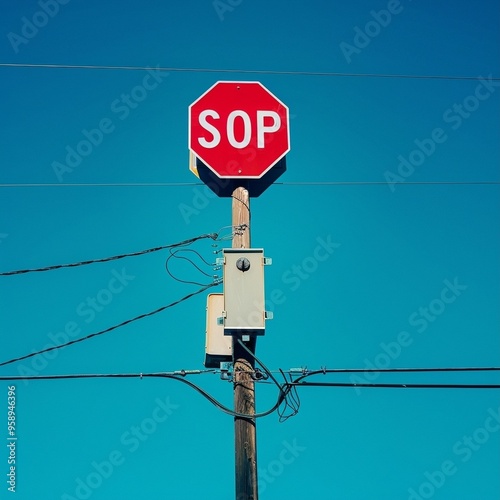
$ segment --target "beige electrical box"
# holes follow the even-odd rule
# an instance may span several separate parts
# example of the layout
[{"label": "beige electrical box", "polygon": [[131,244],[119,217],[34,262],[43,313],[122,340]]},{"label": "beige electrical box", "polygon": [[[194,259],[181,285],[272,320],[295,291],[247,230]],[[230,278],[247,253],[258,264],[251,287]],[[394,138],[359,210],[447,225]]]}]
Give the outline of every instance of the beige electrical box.
[{"label": "beige electrical box", "polygon": [[224,328],[221,319],[224,306],[224,295],[220,294],[209,294],[207,298],[206,317],[206,334],[205,357],[204,365],[208,368],[219,368],[221,362],[232,362],[232,338],[224,335]]},{"label": "beige electrical box", "polygon": [[224,335],[242,334],[261,335],[265,334],[265,323],[266,317],[264,291],[264,265],[269,264],[271,260],[264,258],[263,249],[252,249],[228,248],[223,250],[223,279],[224,301],[223,315]]}]

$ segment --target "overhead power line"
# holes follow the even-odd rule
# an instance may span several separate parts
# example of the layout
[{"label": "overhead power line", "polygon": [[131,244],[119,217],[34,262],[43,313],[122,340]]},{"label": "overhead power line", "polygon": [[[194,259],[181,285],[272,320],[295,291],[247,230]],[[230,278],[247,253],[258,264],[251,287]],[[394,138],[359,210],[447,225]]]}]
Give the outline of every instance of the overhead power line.
[{"label": "overhead power line", "polygon": [[0,367],[38,355],[55,350],[88,340],[94,337],[99,336],[144,318],[155,315],[188,299],[203,292],[211,287],[218,285],[220,281],[216,281],[203,287],[196,291],[185,296],[178,300],[147,313],[142,314],[105,329],[98,332],[92,333],[84,337],[72,340],[62,344],[54,346],[15,358],[0,363]]},{"label": "overhead power line", "polygon": [[[0,63],[0,67],[21,68],[67,69],[90,70],[140,71],[146,71],[155,70],[168,72],[189,73],[227,73],[285,75],[296,76],[348,77],[381,78],[414,79],[447,80],[477,80],[476,76],[456,75],[423,75],[401,74],[359,73],[337,72],[278,70],[252,69],[233,69],[211,68],[188,68],[153,66],[130,66],[108,65],[86,65],[52,64],[16,63]],[[500,80],[497,76],[488,79],[495,81]]]},{"label": "overhead power line", "polygon": [[341,387],[374,388],[406,388],[429,389],[500,389],[500,384],[414,384],[380,383],[347,383],[325,382],[292,382],[288,385],[298,387]]},{"label": "overhead power line", "polygon": [[218,236],[215,232],[210,234],[205,234],[179,242],[130,253],[122,254],[104,258],[90,260],[67,264],[54,265],[40,268],[24,269],[6,272],[1,272],[0,276],[6,276],[30,273],[35,272],[42,272],[65,268],[69,268],[83,266],[92,264],[112,261],[122,259],[128,257],[137,256],[155,252],[162,250],[188,245],[198,240],[206,238],[217,239]]},{"label": "overhead power line", "polygon": [[317,375],[324,375],[328,373],[384,372],[390,372],[394,373],[401,372],[469,372],[492,371],[500,371],[500,367],[449,367],[445,368],[393,368],[369,370],[361,369],[322,369],[303,373],[303,374],[289,384],[298,387],[346,387],[369,388],[407,388],[430,389],[500,389],[500,384],[446,384],[412,383],[408,384],[396,383],[360,383],[352,382],[348,383],[332,382],[303,382],[306,378]]},{"label": "overhead power line", "polygon": [[[282,182],[284,183],[277,182],[274,184],[279,184],[291,186],[334,186],[357,185],[387,185],[387,181],[313,181],[311,182]],[[500,185],[500,181],[405,181],[397,184],[398,186],[403,185],[478,185]]]},{"label": "overhead power line", "polygon": [[205,373],[212,373],[212,370],[181,370],[172,372],[142,373],[112,374],[80,374],[58,375],[26,376],[0,376],[0,380],[51,380],[74,379],[103,378],[163,378],[176,380],[187,385],[195,390],[221,411],[234,417],[249,418],[260,418],[273,413],[279,408],[283,399],[283,391],[281,391],[275,404],[269,410],[259,413],[249,415],[244,413],[235,412],[218,401],[206,391],[197,385],[184,378],[187,375],[195,375]]},{"label": "overhead power line", "polygon": [[[288,418],[297,414],[300,406],[298,395],[292,393],[299,387],[340,387],[383,388],[408,388],[431,389],[500,389],[500,385],[476,384],[366,384],[323,382],[298,382],[305,376],[279,384],[277,380],[272,376],[272,372],[260,361],[255,358],[267,374],[272,377],[279,390],[278,398],[274,405],[266,411],[251,415],[235,412],[221,403],[201,387],[185,379],[186,376],[212,373],[220,373],[220,370],[207,369],[203,370],[179,370],[168,372],[142,373],[96,374],[73,374],[51,375],[19,376],[0,376],[0,380],[5,381],[29,380],[31,381],[103,378],[137,378],[141,379],[152,378],[162,378],[176,380],[187,385],[195,390],[221,411],[232,416],[242,417],[261,418],[278,411],[282,403],[286,402],[285,408],[291,408],[291,414],[285,415],[279,411],[281,423]],[[418,368],[406,369],[394,369],[400,371],[445,371],[500,370],[500,368],[483,368],[445,368],[423,369]],[[324,370],[320,370],[304,376],[324,373]],[[292,404],[287,398],[291,395]],[[288,371],[295,372],[295,368]],[[283,374],[284,370],[278,370]]]},{"label": "overhead power line", "polygon": [[331,373],[358,373],[362,372],[373,373],[389,373],[412,372],[469,372],[492,371],[500,371],[500,367],[431,367],[427,368],[382,368],[376,369],[356,368],[344,368],[330,369],[324,368],[317,370],[307,370],[307,368],[302,368],[290,369],[289,373],[296,373],[302,370],[303,376],[299,379],[315,375]]},{"label": "overhead power line", "polygon": [[49,375],[19,376],[0,376],[0,380],[7,381],[36,380],[54,380],[77,379],[104,378],[146,378],[171,376],[174,377],[184,377],[190,375],[196,375],[210,373],[216,373],[216,370],[212,369],[207,369],[203,370],[178,370],[169,372],[145,373],[130,373],[108,374],[71,374]]},{"label": "overhead power line", "polygon": [[[4,183],[0,183],[0,188],[66,187],[158,187],[203,186],[206,184],[199,182],[173,183],[152,182],[148,183],[142,183],[138,182],[136,183]],[[298,181],[296,182],[276,182],[272,185],[285,186],[351,186],[374,185],[383,186],[389,184],[385,181]],[[405,181],[397,184],[398,186],[411,185],[500,185],[500,181]]]},{"label": "overhead power line", "polygon": [[0,183],[0,188],[38,187],[154,187],[152,186],[161,187],[170,187],[193,186],[203,186],[204,184],[200,182],[165,182],[155,183],[147,182],[145,183],[137,182],[123,183]]},{"label": "overhead power line", "polygon": [[[271,378],[273,373],[297,374],[297,372],[302,372],[307,376],[330,373],[348,373],[361,372],[380,373],[389,372],[393,373],[398,372],[461,372],[500,371],[500,367],[457,367],[435,368],[415,368],[359,369],[344,368],[336,369],[324,369],[309,371],[305,368],[277,369],[272,370],[268,368],[259,360],[253,356]],[[0,380],[39,380],[62,379],[93,378],[104,378],[108,377],[113,378],[132,378],[138,376],[148,376],[140,372],[139,374],[75,374],[53,375],[17,376],[0,376]],[[200,374],[205,373],[219,374],[223,371],[219,369],[205,369],[203,370],[195,369],[193,370],[179,370],[168,372],[157,372],[163,374],[167,373],[172,375],[181,376]],[[303,378],[302,376],[293,381],[296,383]],[[275,378],[273,383],[282,386]],[[256,370],[254,373],[262,373]],[[244,347],[246,350],[246,346],[241,342]]]}]

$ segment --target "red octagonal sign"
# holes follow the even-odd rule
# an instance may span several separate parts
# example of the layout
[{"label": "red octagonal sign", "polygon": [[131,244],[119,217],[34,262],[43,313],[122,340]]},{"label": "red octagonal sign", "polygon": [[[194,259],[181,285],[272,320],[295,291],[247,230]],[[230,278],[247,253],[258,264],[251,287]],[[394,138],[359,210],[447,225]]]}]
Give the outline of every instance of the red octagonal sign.
[{"label": "red octagonal sign", "polygon": [[259,82],[235,82],[219,81],[189,106],[189,147],[219,178],[260,178],[290,151],[289,128],[289,112],[287,107]]}]

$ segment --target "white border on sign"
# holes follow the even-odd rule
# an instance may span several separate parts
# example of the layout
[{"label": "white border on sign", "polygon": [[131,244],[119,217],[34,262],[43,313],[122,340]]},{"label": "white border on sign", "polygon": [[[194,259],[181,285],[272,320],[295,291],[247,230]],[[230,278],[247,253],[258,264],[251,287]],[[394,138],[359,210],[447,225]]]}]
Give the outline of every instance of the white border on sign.
[{"label": "white border on sign", "polygon": [[211,167],[202,157],[195,153],[195,154],[217,177],[222,179],[226,178],[233,179],[260,179],[290,151],[290,131],[289,108],[260,82],[256,81],[234,81],[220,80],[215,83],[193,102],[188,106],[188,147],[191,152],[191,108],[216,86],[221,83],[240,84],[257,84],[274,98],[278,103],[284,107],[286,111],[287,133],[288,149],[275,161],[259,176],[236,176],[232,175],[222,176]]}]

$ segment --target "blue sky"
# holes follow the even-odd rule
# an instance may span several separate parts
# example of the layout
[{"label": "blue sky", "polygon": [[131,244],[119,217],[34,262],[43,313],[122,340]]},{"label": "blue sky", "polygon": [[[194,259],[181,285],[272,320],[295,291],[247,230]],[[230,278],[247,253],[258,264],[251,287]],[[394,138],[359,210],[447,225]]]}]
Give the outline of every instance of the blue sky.
[{"label": "blue sky", "polygon": [[[274,260],[266,272],[266,297],[274,313],[256,353],[271,369],[327,368],[499,366],[499,167],[500,57],[499,2],[365,1],[361,2],[230,0],[115,2],[47,0],[3,3],[0,19],[0,63],[132,66],[175,69],[144,71],[0,67],[1,138],[0,149],[0,270],[5,271],[106,257],[181,241],[231,225],[231,201],[214,197],[188,169],[187,107],[218,80],[258,80],[290,107],[291,144],[286,173],[260,197],[252,200],[252,242]],[[260,497],[281,500],[294,496],[348,500],[494,500],[500,496],[499,464],[500,424],[498,391],[302,388],[300,413],[282,424],[274,414],[257,421]],[[167,379],[16,381],[16,499],[234,499],[233,420],[186,386]],[[168,304],[199,288],[174,281],[165,271],[166,251],[138,257],[71,269],[1,277],[1,361],[42,349],[68,336],[81,337]],[[52,354],[0,367],[0,375],[145,372],[203,369],[206,291],[160,314]],[[424,383],[499,383],[493,374],[323,375],[313,380]],[[227,405],[232,405],[232,386],[216,373],[189,378]],[[209,261],[230,242],[202,240],[191,246]],[[277,388],[263,383],[257,387],[257,411],[272,407]],[[208,279],[180,261],[172,269],[181,279]],[[470,79],[382,78],[359,74],[464,76]],[[1,411],[6,423],[9,382],[2,382]],[[318,244],[332,250],[324,261],[313,261]],[[9,448],[2,446],[1,473],[8,473]],[[174,68],[237,70],[242,72],[179,71]],[[68,152],[79,148],[86,156],[68,161]],[[13,497],[3,482],[0,498]],[[87,152],[83,143],[90,135],[95,142]]]}]

